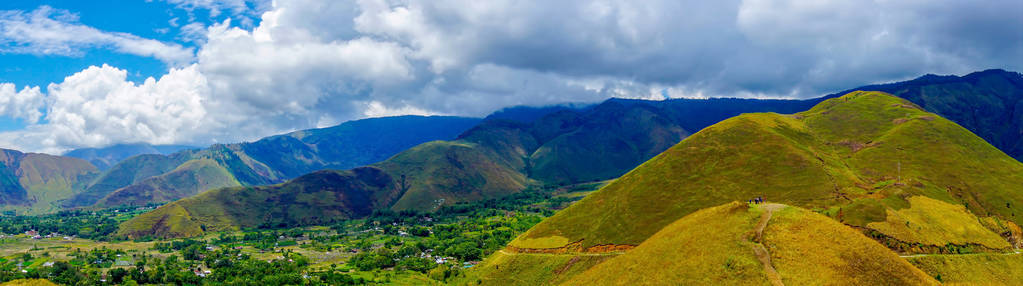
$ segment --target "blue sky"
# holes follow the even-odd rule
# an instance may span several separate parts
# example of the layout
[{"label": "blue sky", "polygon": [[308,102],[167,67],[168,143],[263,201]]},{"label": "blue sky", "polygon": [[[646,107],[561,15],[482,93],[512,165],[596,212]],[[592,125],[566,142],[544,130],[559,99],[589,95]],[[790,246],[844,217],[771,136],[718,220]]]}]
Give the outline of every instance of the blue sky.
[{"label": "blue sky", "polygon": [[[231,16],[258,19],[247,15],[234,15],[225,12],[210,18],[210,9],[190,9],[162,1],[126,0],[92,0],[88,1],[72,0],[41,1],[31,0],[7,0],[0,2],[0,10],[12,10],[33,11],[45,5],[57,9],[69,11],[79,18],[75,22],[104,31],[128,33],[144,38],[179,44],[187,48],[197,48],[197,44],[181,38],[181,28],[186,24],[196,22],[206,25],[223,20]],[[128,80],[137,82],[149,77],[158,77],[166,73],[169,65],[155,58],[116,52],[103,47],[86,48],[80,55],[71,56],[59,55],[4,53],[0,54],[0,82],[16,83],[20,86],[27,85],[44,87],[53,82],[59,82],[65,77],[91,66],[98,66],[106,64],[128,70]],[[14,130],[26,127],[25,121],[0,115],[0,131]]]},{"label": "blue sky", "polygon": [[55,0],[33,1],[9,0],[0,2],[0,148],[56,153],[75,148],[137,142],[198,145],[249,140],[295,130],[329,126],[353,119],[406,114],[434,114],[481,116],[506,106],[600,101],[612,97],[655,99],[686,97],[810,98],[867,84],[911,79],[924,74],[962,74],[992,68],[1023,71],[1023,0],[992,0],[867,1],[855,0],[662,0],[640,1],[575,0],[554,1],[396,0]]}]

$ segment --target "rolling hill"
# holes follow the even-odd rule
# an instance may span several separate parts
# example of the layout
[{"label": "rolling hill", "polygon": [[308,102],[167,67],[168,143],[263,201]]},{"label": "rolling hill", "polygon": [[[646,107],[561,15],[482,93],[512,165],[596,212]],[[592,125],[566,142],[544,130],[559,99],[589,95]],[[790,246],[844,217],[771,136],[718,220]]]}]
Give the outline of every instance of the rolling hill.
[{"label": "rolling hill", "polygon": [[997,69],[973,72],[964,76],[947,75],[941,76],[930,74],[908,81],[859,87],[854,90],[886,92],[908,100],[929,111],[935,113],[968,129],[1016,159],[1023,161],[1023,74]]},{"label": "rolling hill", "polygon": [[155,154],[168,155],[182,150],[191,149],[198,149],[195,147],[180,145],[153,145],[145,143],[135,143],[133,144],[117,144],[101,148],[84,148],[76,149],[66,152],[63,156],[78,158],[88,161],[102,171],[107,169],[123,160],[134,156],[146,154]]},{"label": "rolling hill", "polygon": [[1023,165],[967,130],[905,100],[880,92],[853,92],[841,97],[827,100],[807,111],[789,115],[770,113],[744,114],[706,128],[636,168],[610,184],[537,225],[510,243],[507,250],[519,253],[546,252],[580,254],[637,249],[674,222],[701,209],[762,196],[770,200],[817,211],[845,224],[858,228],[889,248],[908,253],[956,253],[965,249],[976,252],[1003,252],[1018,244],[1018,226],[1023,220],[1017,213],[1022,212]]},{"label": "rolling hill", "polygon": [[0,209],[7,211],[12,210],[21,213],[35,214],[59,210],[62,203],[82,190],[99,173],[97,169],[89,163],[83,160],[75,158],[33,153],[24,153],[12,150],[0,149],[0,195]]},{"label": "rolling hill", "polygon": [[303,174],[323,169],[346,169],[381,161],[401,151],[427,141],[453,138],[477,123],[480,119],[442,116],[397,116],[351,121],[332,127],[299,131],[265,138],[254,142],[233,144],[217,144],[204,149],[187,150],[167,155],[140,155],[124,160],[105,171],[80,194],[67,203],[68,208],[94,205],[106,207],[128,204],[140,205],[157,202],[167,202],[197,194],[211,188],[242,185],[250,186],[280,183]]}]

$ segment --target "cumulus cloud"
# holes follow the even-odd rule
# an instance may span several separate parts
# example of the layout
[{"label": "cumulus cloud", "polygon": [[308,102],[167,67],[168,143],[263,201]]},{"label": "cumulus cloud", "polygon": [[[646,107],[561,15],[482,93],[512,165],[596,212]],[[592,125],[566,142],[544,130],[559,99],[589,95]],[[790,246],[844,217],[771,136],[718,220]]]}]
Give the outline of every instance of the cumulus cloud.
[{"label": "cumulus cloud", "polygon": [[131,34],[103,31],[78,23],[76,15],[64,10],[41,6],[35,10],[28,12],[18,10],[0,11],[0,53],[10,53],[46,55],[83,56],[86,49],[97,47],[108,47],[118,52],[146,57],[152,57],[172,65],[181,65],[189,63],[193,58],[193,50],[174,43],[166,43],[155,40],[142,38]]},{"label": "cumulus cloud", "polygon": [[44,106],[43,99],[44,99],[39,87],[25,87],[18,91],[15,85],[10,83],[0,83],[0,116],[6,116],[21,119],[30,124],[36,124],[43,114],[41,110]]},{"label": "cumulus cloud", "polygon": [[[173,69],[159,79],[149,78],[139,85],[126,80],[127,71],[104,65],[100,67],[91,67],[66,78],[60,83],[51,84],[47,87],[45,123],[31,125],[24,130],[0,133],[0,144],[16,147],[22,150],[41,151],[56,153],[69,146],[102,146],[115,143],[141,140],[156,144],[166,144],[178,142],[183,138],[200,135],[202,124],[207,118],[207,113],[202,103],[206,84],[205,80],[194,65],[179,69]],[[0,98],[5,98],[12,86],[0,84]],[[26,89],[21,92],[40,97],[38,88]]]},{"label": "cumulus cloud", "polygon": [[[187,9],[211,9],[211,13],[258,14],[259,23],[236,26],[236,16],[211,25],[192,23],[182,26],[182,39],[200,45],[191,64],[172,69],[167,75],[138,84],[126,81],[123,70],[111,67],[92,67],[42,91],[0,85],[0,115],[15,116],[37,123],[15,133],[0,134],[32,150],[93,146],[129,141],[198,144],[247,140],[296,129],[323,127],[358,118],[406,114],[445,114],[479,116],[508,105],[596,101],[611,97],[658,99],[676,97],[706,97],[808,98],[869,83],[907,79],[927,73],[960,74],[988,68],[1023,69],[1023,19],[1014,12],[1023,10],[1023,2],[1003,0],[856,1],[852,0],[801,1],[793,0],[651,1],[574,0],[557,1],[379,0],[328,1],[304,0],[249,1],[245,0],[164,0]],[[8,49],[29,46],[58,53],[73,53],[80,45],[45,33],[22,37],[27,44],[6,44]],[[43,20],[78,27],[71,14],[48,11],[5,15],[29,24],[41,12]]]}]

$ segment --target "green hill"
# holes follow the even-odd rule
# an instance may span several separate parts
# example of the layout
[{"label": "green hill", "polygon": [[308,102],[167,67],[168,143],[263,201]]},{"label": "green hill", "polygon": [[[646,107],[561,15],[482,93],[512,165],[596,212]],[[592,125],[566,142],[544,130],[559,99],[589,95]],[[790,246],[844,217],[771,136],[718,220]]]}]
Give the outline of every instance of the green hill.
[{"label": "green hill", "polygon": [[774,279],[788,285],[937,285],[937,281],[876,242],[856,231],[824,216],[803,209],[781,205],[756,205],[749,207],[744,203],[732,203],[692,213],[670,224],[627,253],[605,261],[572,278],[564,285],[663,285],[670,284],[693,285],[766,285]]},{"label": "green hill", "polygon": [[378,168],[364,167],[346,171],[319,171],[299,177],[283,184],[269,186],[224,188],[212,190],[183,200],[179,200],[137,217],[122,224],[118,234],[130,238],[147,236],[174,237],[200,235],[205,232],[232,230],[242,227],[272,226],[277,227],[327,223],[341,219],[366,216],[376,209],[391,205],[401,194],[401,190],[392,178]]},{"label": "green hill", "polygon": [[[702,209],[761,196],[773,201],[815,210],[856,228],[892,249],[907,253],[1001,252],[1011,249],[1011,238],[1018,235],[1023,194],[1017,191],[1023,183],[1023,165],[958,125],[921,109],[907,101],[879,92],[854,92],[841,97],[825,101],[807,111],[790,115],[768,113],[746,114],[729,119],[702,130],[611,183],[537,225],[510,243],[508,249],[517,252],[552,252],[574,255],[628,250],[641,244],[679,219]],[[543,257],[529,263],[545,263]],[[515,265],[501,265],[509,268],[522,267]]]},{"label": "green hill", "polygon": [[228,170],[223,167],[216,161],[209,159],[194,159],[180,165],[176,169],[161,175],[145,179],[140,182],[118,190],[100,200],[96,205],[105,206],[132,205],[143,205],[149,202],[161,202],[172,201],[194,195],[206,190],[225,187],[239,186],[241,185]]},{"label": "green hill", "polygon": [[193,152],[184,151],[167,156],[152,154],[134,156],[119,163],[105,171],[84,190],[66,203],[66,207],[78,207],[91,205],[118,189],[123,188],[142,181],[148,178],[157,176],[173,170],[179,165],[187,161],[193,156]]},{"label": "green hill", "polygon": [[877,91],[886,92],[908,100],[931,112],[935,113],[968,129],[1011,156],[1023,161],[1023,119],[1023,109],[1019,108],[1023,102],[1023,74],[996,69],[971,73],[963,76],[948,76],[927,75],[908,81],[860,87],[855,90]]},{"label": "green hill", "polygon": [[[842,97],[826,101],[808,111],[791,115],[769,114],[744,114],[704,129],[605,187],[535,227],[510,245],[527,248],[529,239],[580,241],[584,247],[609,244],[637,245],[664,226],[696,210],[728,202],[762,196],[771,200],[824,211],[846,224],[869,228],[871,223],[887,221],[888,211],[910,207],[910,196],[924,196],[949,204],[965,205],[970,215],[995,218],[1020,224],[1023,211],[1023,193],[1016,192],[1023,183],[1023,165],[956,124],[924,111],[904,100],[876,92],[855,92]],[[982,237],[957,243],[982,244]]]},{"label": "green hill", "polygon": [[88,183],[98,174],[98,170],[88,162],[75,158],[33,153],[24,153],[17,151],[0,149],[0,194],[1,210],[11,210],[23,213],[36,214],[60,210],[63,203],[85,188]]}]

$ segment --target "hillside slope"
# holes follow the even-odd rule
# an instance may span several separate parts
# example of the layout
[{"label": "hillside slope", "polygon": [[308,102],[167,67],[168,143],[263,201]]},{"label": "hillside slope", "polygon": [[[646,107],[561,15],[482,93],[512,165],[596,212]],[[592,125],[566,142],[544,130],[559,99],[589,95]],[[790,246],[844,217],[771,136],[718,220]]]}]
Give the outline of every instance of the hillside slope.
[{"label": "hillside slope", "polygon": [[19,151],[0,149],[0,195],[0,209],[32,214],[57,211],[64,202],[82,190],[98,174],[98,170],[88,162],[75,158],[34,153],[23,153]]},{"label": "hillside slope", "polygon": [[926,109],[958,124],[970,130],[1016,159],[1023,161],[1023,77],[1020,73],[994,69],[971,73],[964,76],[948,76],[926,75],[909,81],[860,87],[854,90],[877,91],[889,93],[908,100]]},{"label": "hillside slope", "polygon": [[744,203],[731,203],[694,212],[670,224],[629,252],[601,263],[569,280],[565,285],[595,285],[606,284],[629,285],[658,285],[671,284],[694,285],[766,285],[774,278],[787,285],[938,285],[936,281],[883,246],[852,229],[823,216],[804,209],[779,205],[756,205],[749,207]]},{"label": "hillside slope", "polygon": [[[1023,222],[1023,196],[1017,187],[1023,185],[1023,165],[960,126],[893,96],[875,92],[854,92],[842,97],[828,100],[807,111],[791,115],[769,114],[745,114],[708,127],[645,163],[603,188],[539,224],[509,244],[519,249],[558,248],[575,242],[581,251],[595,246],[635,246],[674,221],[699,209],[760,196],[769,200],[821,211],[846,224],[872,230],[892,248],[908,252],[940,252],[954,250],[954,246],[968,246],[980,250],[1000,251],[1009,248],[1009,242],[992,242],[986,239],[999,230],[986,227],[972,230],[922,229],[918,232],[889,231],[882,222],[918,222],[938,218],[959,221],[982,220],[1016,224]],[[941,207],[915,209],[919,202]],[[956,210],[957,204],[962,211],[947,213],[942,210]],[[936,236],[937,232],[949,232],[948,236]]]},{"label": "hillside slope", "polygon": [[209,191],[187,199],[179,200],[121,224],[118,234],[130,238],[149,236],[168,237],[195,236],[207,232],[233,230],[242,227],[272,226],[277,227],[327,223],[342,219],[367,216],[375,209],[389,205],[401,195],[401,189],[389,175],[377,168],[364,167],[346,171],[321,171],[301,176],[286,183],[268,186],[223,188]]}]

